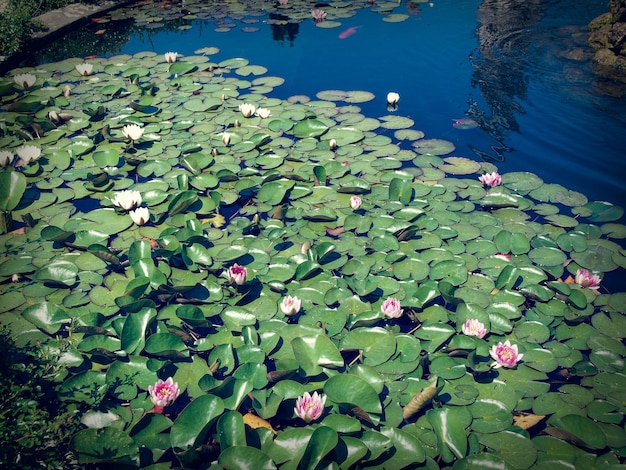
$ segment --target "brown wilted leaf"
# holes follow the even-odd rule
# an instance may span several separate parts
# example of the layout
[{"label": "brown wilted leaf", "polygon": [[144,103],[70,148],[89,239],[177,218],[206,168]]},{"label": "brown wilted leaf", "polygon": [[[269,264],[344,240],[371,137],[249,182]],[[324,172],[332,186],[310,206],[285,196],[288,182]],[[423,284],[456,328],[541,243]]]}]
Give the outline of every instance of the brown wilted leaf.
[{"label": "brown wilted leaf", "polygon": [[277,433],[268,421],[252,413],[248,413],[243,416],[244,423],[253,429],[261,428],[265,428],[270,430],[273,434],[277,434]]},{"label": "brown wilted leaf", "polygon": [[537,415],[529,413],[520,412],[518,415],[514,416],[513,420],[513,424],[523,429],[527,430],[534,426],[543,420],[546,417],[543,415]]},{"label": "brown wilted leaf", "polygon": [[326,227],[326,231],[328,235],[333,236],[337,236],[345,232],[345,228],[343,227],[338,227],[334,228]]}]

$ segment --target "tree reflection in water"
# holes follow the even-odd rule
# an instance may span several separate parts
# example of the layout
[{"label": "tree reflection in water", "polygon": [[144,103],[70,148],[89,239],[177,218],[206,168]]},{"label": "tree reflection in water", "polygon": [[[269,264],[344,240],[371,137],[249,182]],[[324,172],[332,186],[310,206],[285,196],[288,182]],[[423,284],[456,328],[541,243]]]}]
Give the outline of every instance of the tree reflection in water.
[{"label": "tree reflection in water", "polygon": [[469,56],[473,67],[472,86],[479,88],[488,110],[483,110],[475,100],[471,100],[468,115],[479,123],[480,127],[492,137],[499,144],[490,146],[495,155],[486,152],[470,145],[471,149],[484,161],[503,161],[506,153],[515,150],[504,143],[510,130],[520,132],[516,116],[525,112],[519,100],[525,100],[527,91],[526,64],[523,58],[530,48],[531,38],[527,30],[541,21],[543,13],[542,0],[484,0],[477,12],[478,26],[475,33],[478,40],[478,50]]}]

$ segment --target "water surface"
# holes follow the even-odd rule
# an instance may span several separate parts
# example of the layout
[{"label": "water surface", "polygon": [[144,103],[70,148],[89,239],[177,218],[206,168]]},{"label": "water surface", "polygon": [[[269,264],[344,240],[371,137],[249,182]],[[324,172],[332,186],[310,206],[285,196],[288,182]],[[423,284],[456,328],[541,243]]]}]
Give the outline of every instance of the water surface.
[{"label": "water surface", "polygon": [[[109,42],[106,55],[175,51],[188,56],[201,47],[219,47],[218,61],[234,57],[247,57],[252,64],[267,66],[268,74],[284,77],[287,82],[273,92],[280,98],[301,94],[313,97],[321,90],[369,90],[378,98],[360,105],[365,115],[376,117],[388,114],[384,100],[388,91],[397,91],[401,97],[398,113],[412,118],[427,137],[450,140],[457,147],[453,155],[494,162],[501,172],[526,171],[536,173],[549,183],[556,183],[589,196],[589,200],[604,200],[626,207],[626,191],[623,184],[626,167],[622,136],[626,135],[626,98],[611,96],[604,91],[615,84],[595,78],[591,69],[592,52],[586,45],[586,26],[590,20],[606,11],[606,0],[484,0],[441,0],[431,3],[399,2],[392,12],[410,15],[404,22],[385,22],[382,14],[366,2],[356,15],[342,20],[339,28],[320,28],[309,19],[284,25],[271,24],[278,5],[268,2],[265,16],[180,20],[176,23],[190,29],[168,31],[167,22],[148,24],[148,29],[129,26],[128,21],[92,24],[75,34],[86,56],[90,37],[95,54]],[[35,56],[37,61],[59,60],[72,51],[72,33]],[[453,128],[454,119],[472,117],[480,126],[465,130]],[[184,3],[155,4],[155,9],[184,11]],[[343,30],[357,26],[356,33],[342,40],[338,36]],[[231,26],[227,32],[220,32],[224,25]]]}]

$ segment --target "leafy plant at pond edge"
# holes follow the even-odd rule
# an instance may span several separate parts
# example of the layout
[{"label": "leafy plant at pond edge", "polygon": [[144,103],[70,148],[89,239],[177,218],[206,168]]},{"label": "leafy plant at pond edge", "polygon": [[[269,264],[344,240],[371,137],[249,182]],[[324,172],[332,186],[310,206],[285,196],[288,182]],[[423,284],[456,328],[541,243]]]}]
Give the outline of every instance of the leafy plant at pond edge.
[{"label": "leafy plant at pond edge", "polygon": [[[8,326],[17,345],[67,343],[58,360],[66,369],[57,397],[69,405],[87,409],[71,442],[80,464],[206,468],[332,468],[479,467],[545,468],[556,465],[587,467],[619,465],[626,451],[623,396],[626,293],[578,285],[581,270],[598,273],[601,287],[625,268],[623,210],[606,202],[589,202],[586,197],[526,172],[507,173],[487,188],[478,178],[497,169],[456,155],[453,143],[423,137],[410,118],[394,115],[364,117],[356,104],[377,98],[366,91],[322,90],[315,99],[272,97],[283,80],[241,58],[214,61],[217,48],[206,48],[172,63],[153,53],[90,59],[93,69],[87,77],[76,70],[79,58],[18,71],[0,81],[0,93],[5,119],[2,150],[14,151],[26,141],[42,149],[38,160],[0,169],[2,179],[19,173],[25,182],[21,196],[5,208],[19,224],[2,237],[0,322]],[[35,85],[21,88],[12,77],[25,71],[36,76]],[[315,397],[315,418],[302,412],[302,397]],[[241,113],[242,103],[270,111]]]},{"label": "leafy plant at pond edge", "polygon": [[13,342],[8,331],[4,327],[0,333],[1,358],[0,367],[3,379],[0,383],[2,417],[0,429],[3,445],[0,451],[0,459],[7,467],[34,468],[53,467],[72,468],[76,467],[69,446],[69,440],[81,427],[79,414],[74,405],[60,402],[54,391],[66,372],[64,366],[57,363],[57,354],[60,350],[51,344],[45,349],[33,347],[17,348]]}]

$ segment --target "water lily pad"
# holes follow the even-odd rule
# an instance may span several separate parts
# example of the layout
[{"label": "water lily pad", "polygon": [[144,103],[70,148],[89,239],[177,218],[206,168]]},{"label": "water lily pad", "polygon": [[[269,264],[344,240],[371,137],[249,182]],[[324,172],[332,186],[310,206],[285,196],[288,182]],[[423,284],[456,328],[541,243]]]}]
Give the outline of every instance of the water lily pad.
[{"label": "water lily pad", "polygon": [[555,266],[563,264],[568,257],[560,250],[556,248],[546,247],[542,247],[540,248],[536,248],[531,250],[528,255],[532,261],[541,266]]},{"label": "water lily pad", "polygon": [[591,210],[591,214],[588,218],[593,222],[613,222],[619,220],[623,216],[624,212],[623,208],[619,207],[607,202],[590,202],[584,206],[587,209]]},{"label": "water lily pad", "polygon": [[408,129],[414,125],[414,121],[411,119],[406,117],[394,115],[389,115],[378,118],[381,122],[380,127],[387,129]]},{"label": "water lily pad", "polygon": [[454,151],[455,147],[453,143],[445,140],[439,139],[421,139],[413,143],[413,147],[415,148],[418,153],[422,154],[441,155],[445,155],[450,153]]},{"label": "water lily pad", "polygon": [[267,73],[267,68],[262,66],[248,65],[247,66],[243,66],[236,69],[235,72],[238,75],[244,76],[255,75],[262,75]]},{"label": "water lily pad", "polygon": [[476,161],[461,157],[448,157],[444,159],[445,164],[438,167],[441,170],[449,174],[459,175],[477,173],[480,169],[480,164]]},{"label": "water lily pad", "polygon": [[603,272],[611,271],[617,268],[617,264],[612,259],[613,250],[595,240],[587,240],[587,250],[580,252],[572,252],[571,256],[574,261],[584,268],[592,271]]},{"label": "water lily pad", "polygon": [[543,180],[534,174],[529,172],[512,172],[502,175],[502,184],[511,189],[521,193],[525,193],[543,186]]}]

